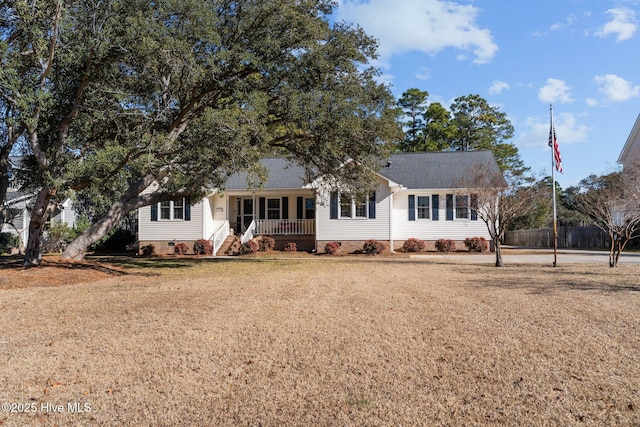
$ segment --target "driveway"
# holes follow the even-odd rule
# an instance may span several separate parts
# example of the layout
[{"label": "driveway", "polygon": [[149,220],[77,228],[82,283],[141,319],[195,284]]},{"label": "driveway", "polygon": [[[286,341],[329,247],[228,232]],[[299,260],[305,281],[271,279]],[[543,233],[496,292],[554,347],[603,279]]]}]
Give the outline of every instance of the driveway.
[{"label": "driveway", "polygon": [[[507,264],[530,263],[539,263],[552,265],[554,257],[553,250],[547,249],[525,249],[509,248],[503,251],[503,262]],[[608,252],[604,251],[596,251],[574,250],[558,249],[557,258],[558,265],[564,264],[585,263],[601,263],[608,264]],[[415,259],[425,259],[462,262],[469,263],[495,263],[495,253],[471,254],[461,254],[451,253],[447,254],[411,255],[410,258]],[[640,253],[626,253],[624,252],[620,255],[619,264],[640,264]]]}]

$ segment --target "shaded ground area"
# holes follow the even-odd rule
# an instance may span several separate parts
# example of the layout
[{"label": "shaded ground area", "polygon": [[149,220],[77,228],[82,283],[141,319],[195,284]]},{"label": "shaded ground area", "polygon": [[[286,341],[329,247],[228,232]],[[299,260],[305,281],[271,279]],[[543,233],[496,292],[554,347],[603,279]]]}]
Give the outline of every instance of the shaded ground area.
[{"label": "shaded ground area", "polygon": [[[0,402],[28,403],[31,413],[0,412],[0,425],[261,425],[265,426],[308,425],[561,425],[565,426],[640,425],[640,331],[638,265],[624,265],[612,270],[605,265],[579,264],[552,267],[522,264],[498,269],[485,265],[451,264],[405,258],[349,257],[274,261],[262,258],[237,261],[168,258],[95,260],[96,267],[45,266],[32,274],[54,268],[70,274],[86,272],[86,279],[76,276],[63,287],[46,283],[0,289]],[[21,273],[3,264],[0,275]]]}]

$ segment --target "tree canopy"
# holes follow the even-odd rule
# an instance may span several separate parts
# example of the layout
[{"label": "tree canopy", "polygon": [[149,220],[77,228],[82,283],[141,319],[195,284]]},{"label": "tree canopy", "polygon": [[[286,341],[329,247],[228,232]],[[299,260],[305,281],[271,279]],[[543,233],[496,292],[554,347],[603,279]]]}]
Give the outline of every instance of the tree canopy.
[{"label": "tree canopy", "polygon": [[[162,2],[109,0],[101,2],[7,0],[0,4],[0,98],[12,109],[16,125],[25,128],[32,160],[30,173],[39,190],[32,218],[26,264],[39,263],[39,240],[52,202],[71,192],[99,197],[94,224],[66,248],[64,257],[77,258],[131,210],[163,200],[202,193],[204,187],[221,184],[229,174],[252,167],[263,156],[278,148],[317,173],[337,175],[346,159],[354,159],[362,172],[373,166],[399,136],[394,101],[387,87],[376,82],[377,71],[366,66],[375,55],[376,43],[359,28],[327,20],[334,4],[327,0],[169,0]],[[340,177],[348,184],[356,179],[350,167],[348,176]],[[147,190],[152,181],[161,185],[154,193]]]},{"label": "tree canopy", "polygon": [[514,129],[506,114],[478,95],[469,95],[456,98],[448,110],[439,103],[427,103],[428,92],[413,88],[404,92],[398,103],[405,116],[405,137],[398,145],[398,149],[409,152],[416,151],[443,151],[492,150],[501,169],[514,175],[520,175],[529,170],[520,158],[517,147],[507,141],[513,137]]}]

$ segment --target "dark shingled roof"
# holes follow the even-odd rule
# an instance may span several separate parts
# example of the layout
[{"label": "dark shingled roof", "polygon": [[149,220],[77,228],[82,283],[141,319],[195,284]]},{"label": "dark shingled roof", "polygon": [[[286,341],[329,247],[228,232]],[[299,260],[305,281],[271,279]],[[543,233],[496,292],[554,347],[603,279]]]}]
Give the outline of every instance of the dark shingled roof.
[{"label": "dark shingled roof", "polygon": [[472,172],[481,166],[485,171],[488,167],[491,172],[500,172],[499,167],[491,151],[477,151],[435,152],[407,153],[390,155],[390,165],[382,167],[377,173],[409,189],[441,189],[467,187]]},{"label": "dark shingled roof", "polygon": [[[286,158],[267,158],[260,161],[261,165],[266,168],[268,175],[266,182],[264,182],[261,188],[266,189],[297,189],[301,188],[307,184],[307,182],[304,168]],[[248,190],[247,172],[241,172],[230,176],[225,185],[225,189],[230,190]]]},{"label": "dark shingled roof", "polygon": [[[405,153],[391,155],[388,163],[384,162],[378,173],[384,177],[409,189],[443,189],[464,187],[469,178],[469,173],[479,166],[487,168],[494,172],[501,171],[491,151],[459,151],[457,152],[439,152]],[[303,188],[307,183],[304,168],[292,162],[286,158],[266,158],[259,163],[268,170],[268,178],[261,188],[266,189],[294,189]],[[248,190],[247,172],[231,175],[224,186],[228,190]]]}]

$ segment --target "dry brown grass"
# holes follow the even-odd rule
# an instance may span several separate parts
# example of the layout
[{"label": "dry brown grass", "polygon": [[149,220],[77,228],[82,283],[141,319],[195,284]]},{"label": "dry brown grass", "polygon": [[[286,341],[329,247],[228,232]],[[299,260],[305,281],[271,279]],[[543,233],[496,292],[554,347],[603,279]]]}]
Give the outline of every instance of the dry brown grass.
[{"label": "dry brown grass", "polygon": [[[485,266],[442,264],[398,258],[341,258],[318,257],[296,260],[262,260],[228,261],[173,259],[125,261],[112,269],[128,273],[117,275],[87,266],[71,270],[93,275],[75,284],[41,287],[42,278],[25,287],[4,286],[0,291],[0,402],[36,404],[36,413],[0,413],[0,425],[262,425],[266,426],[341,425],[552,425],[565,426],[640,425],[640,305],[639,266],[623,265],[613,271],[604,265],[569,265],[556,268],[534,265],[508,266],[501,269]],[[68,413],[67,402],[89,403],[91,412]],[[63,404],[64,414],[42,411],[42,404]],[[0,274],[5,279],[20,270],[4,268]],[[30,270],[31,278],[45,270]]]}]

